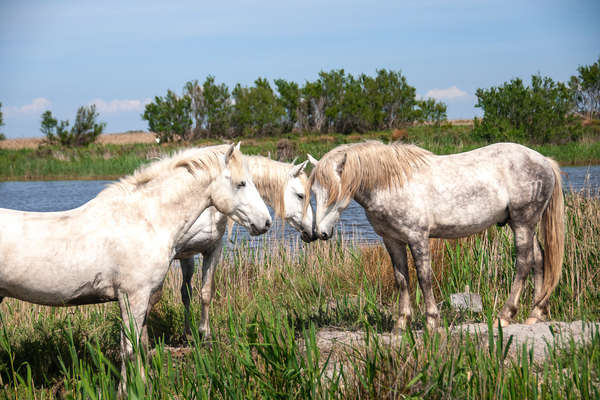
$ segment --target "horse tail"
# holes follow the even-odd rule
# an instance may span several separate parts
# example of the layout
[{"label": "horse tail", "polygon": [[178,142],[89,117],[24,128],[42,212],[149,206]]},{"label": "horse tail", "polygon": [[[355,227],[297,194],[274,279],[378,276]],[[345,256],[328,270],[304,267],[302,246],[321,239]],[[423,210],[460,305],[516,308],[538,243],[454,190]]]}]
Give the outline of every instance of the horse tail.
[{"label": "horse tail", "polygon": [[555,179],[555,181],[552,195],[542,217],[541,224],[541,229],[544,239],[544,253],[543,268],[544,272],[543,287],[538,299],[536,299],[536,306],[547,302],[551,294],[557,285],[561,276],[565,242],[564,207],[564,201],[562,189],[562,182],[560,169],[558,165],[554,160],[548,159],[552,167]]}]

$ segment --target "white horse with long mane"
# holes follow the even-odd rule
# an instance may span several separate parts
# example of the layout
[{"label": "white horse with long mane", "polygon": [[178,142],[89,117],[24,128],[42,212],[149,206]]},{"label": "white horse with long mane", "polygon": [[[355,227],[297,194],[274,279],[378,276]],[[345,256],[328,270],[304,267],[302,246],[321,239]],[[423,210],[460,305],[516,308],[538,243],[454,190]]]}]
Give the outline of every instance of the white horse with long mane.
[{"label": "white horse with long mane", "polygon": [[[104,189],[97,197],[78,208],[62,212],[28,212],[0,209],[0,298],[9,297],[43,305],[62,306],[118,301],[124,323],[133,327],[136,340],[146,341],[146,322],[147,314],[160,291],[170,264],[177,253],[177,246],[201,213],[210,206],[247,228],[254,234],[264,233],[272,223],[266,206],[256,190],[239,149],[232,145],[224,152],[222,146],[186,150],[168,158],[150,164]],[[121,394],[124,387],[126,360],[132,357],[132,344],[122,332],[121,336],[122,370]]]},{"label": "white horse with long mane", "polygon": [[[210,339],[209,309],[214,291],[214,273],[221,257],[223,245],[223,237],[226,230],[227,217],[211,206],[204,211],[184,236],[181,242],[177,247],[176,259],[180,259],[182,275],[181,297],[186,311],[184,332],[188,334],[190,330],[189,319],[189,311],[192,292],[191,280],[194,272],[194,255],[202,253],[202,280],[200,292],[202,305],[201,316],[198,329],[201,336],[206,339]],[[266,157],[245,155],[244,157],[256,188],[266,204],[272,207],[276,215],[300,232],[303,241],[310,242],[317,239],[313,230],[313,217],[312,208],[308,210],[307,215],[303,218],[304,191],[307,183],[307,177],[304,170],[308,160],[297,165],[276,161]]]},{"label": "white horse with long mane", "polygon": [[[312,171],[307,187],[306,208],[311,188],[316,198],[315,222],[317,235],[324,240],[330,238],[339,216],[353,198],[365,209],[366,215],[374,229],[382,238],[391,258],[397,283],[400,289],[399,316],[394,331],[404,330],[411,315],[406,245],[410,248],[415,264],[418,280],[424,296],[426,310],[427,326],[433,328],[438,325],[439,315],[432,289],[429,238],[459,238],[479,232],[494,224],[508,224],[513,231],[516,250],[516,273],[509,297],[499,315],[501,325],[508,325],[516,313],[518,301],[527,275],[534,269],[535,303],[527,323],[534,323],[548,317],[548,299],[560,279],[564,249],[564,204],[559,166],[553,161],[526,147],[511,143],[500,143],[463,153],[444,156],[438,156],[416,146],[396,143],[388,145],[371,141],[340,146],[325,154]],[[543,252],[536,237],[536,227],[540,220],[544,239]]]}]

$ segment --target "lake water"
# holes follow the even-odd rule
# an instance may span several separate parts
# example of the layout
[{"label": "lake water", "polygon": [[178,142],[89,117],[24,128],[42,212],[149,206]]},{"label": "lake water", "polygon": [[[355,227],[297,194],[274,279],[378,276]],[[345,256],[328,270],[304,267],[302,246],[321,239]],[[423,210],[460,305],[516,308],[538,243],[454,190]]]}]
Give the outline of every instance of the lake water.
[{"label": "lake water", "polygon": [[[62,211],[78,207],[93,198],[108,184],[113,181],[18,181],[14,182],[0,182],[0,208],[7,208],[28,211]],[[344,237],[367,242],[375,242],[380,240],[366,219],[363,208],[353,201],[342,214],[337,231],[342,233]],[[565,174],[563,177],[565,189],[579,191],[589,187],[597,193],[600,189],[600,165],[585,167],[566,167],[562,169]],[[282,229],[281,223],[277,221],[273,228],[266,234],[259,237],[250,237],[243,228],[236,226],[233,232],[232,239],[247,240],[250,247],[262,246],[265,242],[269,244],[278,243],[282,240],[300,245],[299,234],[287,225]]]}]

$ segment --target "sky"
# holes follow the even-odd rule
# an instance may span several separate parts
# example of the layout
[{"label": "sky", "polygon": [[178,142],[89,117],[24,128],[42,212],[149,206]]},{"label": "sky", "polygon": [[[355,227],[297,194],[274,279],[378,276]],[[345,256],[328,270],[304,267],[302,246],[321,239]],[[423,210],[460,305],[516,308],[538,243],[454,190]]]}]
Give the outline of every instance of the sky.
[{"label": "sky", "polygon": [[531,75],[538,73],[558,81],[566,81],[577,72],[577,66],[594,64],[600,56],[600,1],[507,0],[503,1],[468,0],[372,1],[280,1],[98,1],[76,0],[14,1],[0,0],[0,99],[5,125],[0,130],[7,138],[40,137],[41,114],[49,109],[57,119],[73,121],[78,106],[95,104],[108,133],[148,129],[147,122],[140,118],[146,104],[170,89],[181,95],[185,82],[196,79],[203,82],[209,74],[232,89],[237,82],[250,87],[258,76],[272,80],[280,78],[301,83],[316,80],[319,72],[343,68],[347,73],[375,75],[377,69],[400,71],[421,98],[432,97],[447,103],[449,119],[470,118],[482,114],[476,106],[476,89],[498,86],[518,76],[529,83]]}]

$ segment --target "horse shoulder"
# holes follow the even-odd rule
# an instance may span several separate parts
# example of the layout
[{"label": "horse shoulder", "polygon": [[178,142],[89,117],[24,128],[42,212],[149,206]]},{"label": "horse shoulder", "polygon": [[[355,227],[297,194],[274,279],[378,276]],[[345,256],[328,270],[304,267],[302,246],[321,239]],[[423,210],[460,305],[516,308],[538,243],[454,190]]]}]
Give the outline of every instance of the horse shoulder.
[{"label": "horse shoulder", "polygon": [[400,188],[377,190],[370,193],[368,200],[361,199],[367,217],[376,233],[383,237],[394,237],[405,242],[409,241],[414,237],[421,236],[428,232],[431,218],[430,205],[427,198],[422,194],[427,191],[427,187],[421,183],[410,181]]}]

